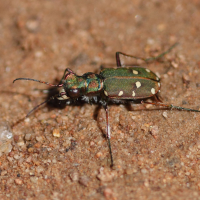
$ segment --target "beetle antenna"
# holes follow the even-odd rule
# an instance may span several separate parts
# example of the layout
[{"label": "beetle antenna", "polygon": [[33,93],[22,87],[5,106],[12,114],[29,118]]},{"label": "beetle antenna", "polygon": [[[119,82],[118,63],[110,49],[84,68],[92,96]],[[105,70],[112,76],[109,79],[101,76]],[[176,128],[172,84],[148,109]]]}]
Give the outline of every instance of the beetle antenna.
[{"label": "beetle antenna", "polygon": [[30,111],[28,113],[25,118],[29,117],[32,113],[40,107],[48,102],[53,99],[57,96],[59,96],[57,94],[53,96],[43,102],[36,106]]},{"label": "beetle antenna", "polygon": [[152,104],[153,105],[166,107],[170,109],[184,110],[187,111],[196,112],[200,112],[200,110],[198,110],[187,108],[182,107],[178,106],[175,106],[171,104],[165,104],[158,102],[152,102],[154,103],[150,102],[147,102],[141,101],[142,105],[143,103],[148,104]]},{"label": "beetle antenna", "polygon": [[14,80],[13,83],[18,80],[24,80],[33,81],[41,83],[54,87],[62,87],[63,85],[64,84],[53,85],[55,84],[50,84],[50,83],[38,80],[29,78],[18,78]]}]

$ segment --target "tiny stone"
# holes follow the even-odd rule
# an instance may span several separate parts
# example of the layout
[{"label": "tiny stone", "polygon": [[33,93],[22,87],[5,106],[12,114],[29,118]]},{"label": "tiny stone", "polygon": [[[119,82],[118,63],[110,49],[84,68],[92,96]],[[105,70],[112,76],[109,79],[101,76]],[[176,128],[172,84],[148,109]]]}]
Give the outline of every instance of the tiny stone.
[{"label": "tiny stone", "polygon": [[155,126],[150,126],[150,131],[153,136],[156,137],[159,132],[159,129],[157,125],[153,125]]},{"label": "tiny stone", "polygon": [[36,174],[34,172],[30,172],[29,174],[30,176],[34,176]]},{"label": "tiny stone", "polygon": [[114,173],[110,171],[108,171],[108,170],[103,168],[102,166],[99,171],[100,172],[97,176],[98,179],[104,182],[105,180],[105,182],[110,181],[114,178]]},{"label": "tiny stone", "polygon": [[134,173],[135,171],[135,169],[133,168],[128,168],[125,170],[126,174],[130,175]]},{"label": "tiny stone", "polygon": [[96,155],[97,158],[103,157],[101,156],[103,155],[102,152],[98,152]]},{"label": "tiny stone", "polygon": [[59,129],[54,129],[53,132],[53,136],[56,137],[60,137],[60,134]]},{"label": "tiny stone", "polygon": [[34,176],[32,177],[30,177],[31,182],[37,184],[38,178],[39,177]]},{"label": "tiny stone", "polygon": [[7,159],[9,162],[13,162],[13,157],[11,157],[7,156]]},{"label": "tiny stone", "polygon": [[33,146],[36,148],[40,148],[41,147],[41,143],[37,142],[39,143],[37,143]]},{"label": "tiny stone", "polygon": [[85,186],[86,187],[87,187],[90,180],[87,176],[81,176],[79,180],[79,183]]},{"label": "tiny stone", "polygon": [[74,180],[74,182],[79,180],[79,174],[76,172],[72,173],[68,176],[70,177],[73,182]]},{"label": "tiny stone", "polygon": [[20,179],[15,179],[15,183],[18,185],[20,185],[24,182]]},{"label": "tiny stone", "polygon": [[24,141],[21,141],[17,143],[19,145],[17,146],[21,146],[25,145]]},{"label": "tiny stone", "polygon": [[43,137],[41,136],[37,136],[36,139],[37,141],[42,143],[43,141]]},{"label": "tiny stone", "polygon": [[190,172],[186,172],[185,175],[188,176],[190,175]]},{"label": "tiny stone", "polygon": [[37,19],[31,19],[26,22],[26,27],[28,31],[32,32],[36,32],[38,30],[39,26],[39,20]]},{"label": "tiny stone", "polygon": [[171,64],[174,68],[178,68],[178,63],[177,63],[174,61],[172,61]]},{"label": "tiny stone", "polygon": [[29,163],[32,162],[32,157],[30,155],[26,160],[25,162]]},{"label": "tiny stone", "polygon": [[147,181],[145,181],[144,184],[145,187],[149,187],[149,182]]},{"label": "tiny stone", "polygon": [[163,117],[166,118],[168,117],[167,114],[168,113],[164,111],[163,113]]},{"label": "tiny stone", "polygon": [[36,51],[35,53],[35,57],[38,58],[42,57],[43,56],[43,52],[41,51]]},{"label": "tiny stone", "polygon": [[90,143],[90,146],[94,146],[95,144],[92,140]]},{"label": "tiny stone", "polygon": [[12,134],[11,129],[7,121],[1,121],[0,124],[0,153],[2,156],[2,153],[7,153],[11,152],[12,148],[11,141],[12,143],[13,137],[13,132]]},{"label": "tiny stone", "polygon": [[20,157],[18,154],[16,154],[12,157],[14,157],[14,159],[18,160]]},{"label": "tiny stone", "polygon": [[3,176],[7,174],[7,171],[5,170],[1,172],[1,176]]},{"label": "tiny stone", "polygon": [[31,122],[30,121],[30,118],[26,118],[23,120],[27,123]]},{"label": "tiny stone", "polygon": [[103,193],[106,199],[115,199],[114,196],[113,192],[110,188],[106,188]]},{"label": "tiny stone", "polygon": [[31,147],[29,149],[28,147],[28,152],[31,153],[35,150],[33,149],[35,148]]},{"label": "tiny stone", "polygon": [[148,170],[147,169],[143,169],[140,171],[144,174],[148,173]]},{"label": "tiny stone", "polygon": [[25,137],[26,142],[27,141],[30,141],[32,137],[32,134],[28,133],[30,134],[26,134]]},{"label": "tiny stone", "polygon": [[44,171],[44,168],[41,166],[37,166],[36,169],[37,173],[40,173]]}]

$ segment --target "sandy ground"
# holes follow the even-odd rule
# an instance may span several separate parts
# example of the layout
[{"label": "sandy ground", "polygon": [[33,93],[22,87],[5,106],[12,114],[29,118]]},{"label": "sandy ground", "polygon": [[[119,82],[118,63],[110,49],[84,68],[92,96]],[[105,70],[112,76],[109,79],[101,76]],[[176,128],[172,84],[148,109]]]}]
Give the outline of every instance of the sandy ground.
[{"label": "sandy ground", "polygon": [[0,199],[16,199],[20,200],[45,199],[114,199],[200,199],[200,113],[160,109],[152,106],[134,105],[129,110],[123,105],[113,105],[109,107],[112,138],[112,144],[115,168],[111,169],[107,141],[104,135],[106,126],[104,109],[95,105],[86,104],[63,107],[48,105],[42,107],[25,120],[21,120],[34,107],[45,100],[49,96],[40,90],[50,87],[35,82],[19,81],[14,84],[12,82],[15,78],[22,77],[34,78],[52,83],[58,83],[66,67],[81,75],[86,72],[98,72],[101,64],[115,64],[115,52],[120,51],[130,54],[143,57],[155,56],[169,48],[175,41],[180,44],[163,58],[163,62],[154,62],[145,66],[159,74],[162,80],[162,97],[164,102],[196,109],[200,109],[200,24],[200,4],[198,0],[172,0],[164,1],[156,0],[146,1],[138,0],[128,1],[124,0],[110,1],[52,0],[46,1],[9,0],[0,2],[0,111],[1,127],[6,126],[6,120],[12,129],[13,140],[1,141],[0,150]]}]

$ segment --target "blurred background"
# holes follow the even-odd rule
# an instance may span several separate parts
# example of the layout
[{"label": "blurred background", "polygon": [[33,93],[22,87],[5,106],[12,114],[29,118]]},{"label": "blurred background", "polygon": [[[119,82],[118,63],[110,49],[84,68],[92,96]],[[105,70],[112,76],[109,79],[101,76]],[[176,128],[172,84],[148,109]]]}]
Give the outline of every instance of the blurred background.
[{"label": "blurred background", "polygon": [[[20,121],[31,109],[46,99],[46,94],[36,89],[49,89],[45,85],[32,82],[22,81],[11,83],[15,78],[24,77],[34,78],[52,83],[58,83],[61,78],[66,67],[70,68],[79,75],[88,72],[99,72],[99,67],[103,64],[108,66],[115,65],[115,52],[119,51],[144,58],[158,55],[178,41],[179,45],[162,58],[162,62],[154,62],[150,64],[140,63],[155,72],[161,77],[163,102],[198,109],[200,105],[199,93],[200,81],[200,36],[199,32],[200,4],[199,0],[170,0],[166,1],[158,0],[143,1],[139,0],[102,0],[98,1],[86,0],[45,0],[41,1],[23,0],[8,1],[0,1],[0,111],[1,126],[9,131],[9,137],[1,148],[0,167],[0,199],[156,199],[185,199],[185,196],[192,199],[198,199],[200,186],[199,171],[199,150],[200,118],[199,114],[186,112],[161,110],[157,109],[146,111],[149,107],[140,106],[128,111],[124,106],[110,106],[110,121],[111,125],[113,153],[116,167],[113,171],[109,166],[109,153],[106,139],[104,135],[105,123],[105,113],[103,109],[93,105],[68,106],[63,109],[46,106],[42,107],[25,120]],[[10,130],[13,136],[10,140]],[[2,135],[4,128],[0,128]]]}]

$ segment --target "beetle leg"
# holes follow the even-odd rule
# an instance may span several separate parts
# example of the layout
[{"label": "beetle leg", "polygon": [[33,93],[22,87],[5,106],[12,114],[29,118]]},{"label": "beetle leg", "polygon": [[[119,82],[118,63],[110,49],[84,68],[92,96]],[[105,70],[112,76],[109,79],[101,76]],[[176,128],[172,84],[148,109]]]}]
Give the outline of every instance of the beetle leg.
[{"label": "beetle leg", "polygon": [[183,107],[177,106],[171,105],[173,104],[166,104],[158,102],[147,102],[141,101],[142,104],[145,104],[143,103],[147,104],[151,104],[157,106],[161,106],[171,109],[183,110],[188,111],[196,112],[200,112],[200,110],[197,110]]},{"label": "beetle leg", "polygon": [[178,45],[178,43],[176,43],[172,45],[169,49],[162,53],[157,56],[153,57],[150,57],[143,60],[146,62],[150,62],[158,59],[169,53],[173,48],[176,48],[174,47]]},{"label": "beetle leg", "polygon": [[108,105],[107,104],[105,105],[104,106],[106,113],[106,128],[108,143],[109,148],[111,159],[111,167],[113,167],[114,163],[113,164],[113,159],[111,145],[110,138],[111,140],[111,134],[109,122],[109,116]]},{"label": "beetle leg", "polygon": [[65,79],[66,73],[66,72],[73,73],[74,73],[71,69],[67,68],[66,68],[62,77],[59,83],[60,84],[61,84],[63,79]]},{"label": "beetle leg", "polygon": [[[127,57],[138,59],[146,61],[144,60],[146,59],[138,57],[126,54],[122,52],[116,52],[116,61],[118,69],[120,67],[128,66],[128,64],[127,66],[124,62],[123,64],[121,58],[120,60],[120,55],[124,55],[122,56]],[[129,66],[130,66],[134,64],[132,63],[133,64],[129,64]]]},{"label": "beetle leg", "polygon": [[[124,52],[116,52],[116,59],[117,67],[121,67],[128,66],[128,64],[127,66],[124,62],[123,64],[121,58],[120,60],[120,55],[122,55],[122,56],[131,58],[138,59],[142,60],[147,63],[158,59],[169,53],[174,47],[178,45],[178,43],[173,44],[167,51],[166,51],[162,53],[157,56],[153,57],[145,58],[135,56],[123,53]],[[129,65],[129,66],[132,65],[134,64],[132,63],[130,64]]]}]

